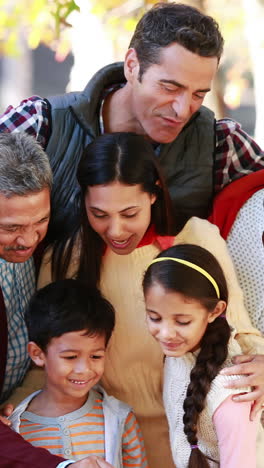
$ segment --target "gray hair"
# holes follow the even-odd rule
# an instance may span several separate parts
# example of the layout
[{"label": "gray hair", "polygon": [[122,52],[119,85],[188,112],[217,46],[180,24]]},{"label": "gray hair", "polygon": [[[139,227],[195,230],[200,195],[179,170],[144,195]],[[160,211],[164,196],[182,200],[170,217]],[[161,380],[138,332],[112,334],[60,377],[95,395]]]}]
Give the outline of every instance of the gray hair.
[{"label": "gray hair", "polygon": [[0,192],[7,197],[15,195],[24,196],[31,192],[38,192],[47,187],[51,191],[52,183],[52,172],[50,166],[48,157],[34,137],[22,132],[16,132],[12,133],[0,133]]}]

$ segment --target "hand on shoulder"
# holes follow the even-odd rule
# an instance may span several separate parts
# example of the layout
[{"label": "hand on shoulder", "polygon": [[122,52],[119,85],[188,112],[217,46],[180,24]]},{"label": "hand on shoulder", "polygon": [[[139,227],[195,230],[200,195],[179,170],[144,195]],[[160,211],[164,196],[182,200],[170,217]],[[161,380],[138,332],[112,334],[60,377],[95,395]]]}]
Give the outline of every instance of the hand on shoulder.
[{"label": "hand on shoulder", "polygon": [[229,382],[224,385],[228,388],[237,388],[247,386],[251,386],[252,390],[251,392],[244,394],[234,395],[233,400],[238,402],[253,401],[252,405],[250,418],[253,420],[258,412],[258,411],[263,410],[264,402],[264,355],[242,355],[236,356],[232,359],[234,365],[228,368],[222,369],[220,373],[224,375],[242,374],[240,378]]}]

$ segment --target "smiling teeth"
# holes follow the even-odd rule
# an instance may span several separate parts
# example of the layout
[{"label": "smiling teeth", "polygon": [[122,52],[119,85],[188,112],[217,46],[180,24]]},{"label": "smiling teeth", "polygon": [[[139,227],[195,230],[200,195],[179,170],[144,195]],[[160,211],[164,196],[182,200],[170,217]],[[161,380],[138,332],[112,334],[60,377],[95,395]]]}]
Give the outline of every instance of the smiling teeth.
[{"label": "smiling teeth", "polygon": [[123,244],[124,244],[128,241],[126,240],[122,241],[113,241],[113,243],[122,245]]},{"label": "smiling teeth", "polygon": [[84,384],[87,382],[85,381],[81,381],[71,380],[71,382],[73,382],[75,384],[81,384],[79,385]]}]

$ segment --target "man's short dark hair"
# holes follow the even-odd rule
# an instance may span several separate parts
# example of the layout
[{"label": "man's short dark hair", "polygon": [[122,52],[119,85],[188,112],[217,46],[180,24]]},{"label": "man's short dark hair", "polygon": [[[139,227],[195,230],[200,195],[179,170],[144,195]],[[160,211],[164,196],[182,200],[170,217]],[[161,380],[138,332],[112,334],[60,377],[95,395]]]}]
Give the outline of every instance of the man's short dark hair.
[{"label": "man's short dark hair", "polygon": [[194,53],[204,57],[217,57],[219,62],[223,49],[223,38],[219,30],[219,26],[213,18],[202,13],[197,9],[188,5],[175,3],[158,3],[151,8],[141,19],[138,23],[130,43],[129,47],[135,49],[140,65],[139,80],[150,65],[159,63],[160,59],[160,49],[175,43],[180,45]]},{"label": "man's short dark hair", "polygon": [[87,335],[104,335],[107,344],[111,336],[115,323],[115,314],[112,305],[101,295],[100,291],[95,288],[89,289],[82,281],[70,279],[65,279],[51,283],[43,288],[37,291],[33,296],[26,311],[25,318],[28,330],[29,340],[34,342],[45,352],[51,339],[73,331],[87,330]]}]

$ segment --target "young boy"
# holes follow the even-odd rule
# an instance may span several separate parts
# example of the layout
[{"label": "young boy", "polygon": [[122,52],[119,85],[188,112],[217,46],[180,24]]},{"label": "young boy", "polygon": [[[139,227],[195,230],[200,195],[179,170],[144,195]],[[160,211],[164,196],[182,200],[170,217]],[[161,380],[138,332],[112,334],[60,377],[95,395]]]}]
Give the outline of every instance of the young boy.
[{"label": "young boy", "polygon": [[31,358],[37,366],[45,367],[45,384],[43,389],[30,395],[16,408],[11,418],[13,429],[20,433],[25,439],[35,446],[47,448],[51,453],[76,460],[81,459],[89,455],[102,457],[116,468],[128,466],[147,468],[144,444],[139,426],[131,409],[124,403],[108,395],[100,386],[96,386],[104,371],[104,363],[106,348],[114,327],[115,320],[113,306],[96,290],[89,290],[79,281],[69,279],[52,283],[40,290],[33,296],[25,316],[29,335],[28,351]]}]

